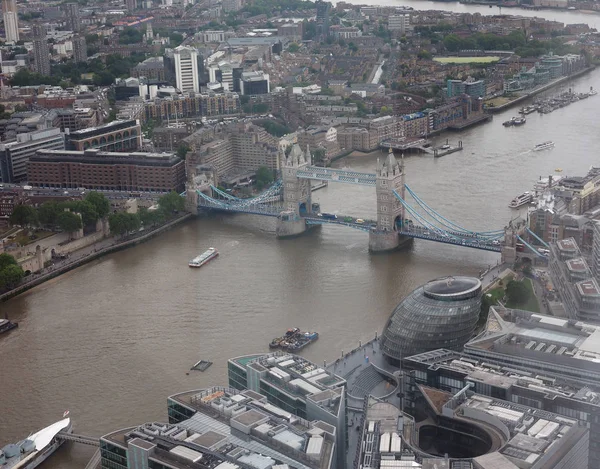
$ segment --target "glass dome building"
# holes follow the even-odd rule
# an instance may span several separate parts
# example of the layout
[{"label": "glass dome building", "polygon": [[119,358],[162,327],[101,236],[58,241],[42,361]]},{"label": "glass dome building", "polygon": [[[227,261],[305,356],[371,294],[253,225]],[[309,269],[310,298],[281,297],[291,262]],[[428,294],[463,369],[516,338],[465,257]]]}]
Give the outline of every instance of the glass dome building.
[{"label": "glass dome building", "polygon": [[411,292],[393,311],[384,329],[381,341],[381,350],[390,363],[399,366],[402,358],[428,351],[443,348],[460,351],[464,345],[473,335],[479,316],[481,307],[482,285],[478,278],[458,276],[439,278],[431,281]]}]

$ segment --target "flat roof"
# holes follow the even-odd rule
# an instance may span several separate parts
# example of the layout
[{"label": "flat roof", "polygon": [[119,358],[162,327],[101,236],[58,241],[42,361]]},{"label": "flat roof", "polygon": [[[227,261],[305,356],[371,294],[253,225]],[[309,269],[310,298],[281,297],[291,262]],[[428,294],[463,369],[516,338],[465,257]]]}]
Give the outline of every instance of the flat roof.
[{"label": "flat roof", "polygon": [[560,240],[556,243],[559,249],[563,251],[576,251],[580,250],[574,238],[568,238],[566,239]]}]

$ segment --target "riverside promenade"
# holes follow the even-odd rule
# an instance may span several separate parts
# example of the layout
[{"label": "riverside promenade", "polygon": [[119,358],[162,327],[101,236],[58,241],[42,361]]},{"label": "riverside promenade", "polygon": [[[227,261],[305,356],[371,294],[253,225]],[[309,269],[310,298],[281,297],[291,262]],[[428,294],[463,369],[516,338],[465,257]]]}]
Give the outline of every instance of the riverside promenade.
[{"label": "riverside promenade", "polygon": [[29,290],[49,280],[103,256],[141,243],[193,217],[192,214],[186,213],[164,224],[143,232],[139,232],[126,238],[116,239],[114,237],[106,238],[96,243],[73,252],[64,260],[56,261],[50,266],[37,273],[29,275],[23,279],[20,285],[0,295],[0,302],[3,302]]},{"label": "riverside promenade", "polygon": [[538,94],[551,89],[564,83],[572,79],[574,79],[595,69],[595,66],[590,66],[571,75],[562,77],[542,86],[535,88],[529,92],[517,98],[499,106],[493,107],[486,107],[486,111],[490,113],[497,113],[509,108],[517,105],[537,95]]}]

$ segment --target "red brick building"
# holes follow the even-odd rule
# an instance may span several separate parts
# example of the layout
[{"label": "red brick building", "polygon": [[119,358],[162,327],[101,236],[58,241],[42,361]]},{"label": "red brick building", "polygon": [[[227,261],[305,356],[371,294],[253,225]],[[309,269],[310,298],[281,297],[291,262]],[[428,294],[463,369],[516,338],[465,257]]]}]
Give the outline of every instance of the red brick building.
[{"label": "red brick building", "polygon": [[40,150],[28,162],[28,181],[31,186],[65,188],[76,188],[83,187],[90,190],[149,191],[155,192],[183,191],[185,182],[185,168],[184,161],[172,154],[142,153],[126,153],[104,152],[93,149],[84,151]]}]

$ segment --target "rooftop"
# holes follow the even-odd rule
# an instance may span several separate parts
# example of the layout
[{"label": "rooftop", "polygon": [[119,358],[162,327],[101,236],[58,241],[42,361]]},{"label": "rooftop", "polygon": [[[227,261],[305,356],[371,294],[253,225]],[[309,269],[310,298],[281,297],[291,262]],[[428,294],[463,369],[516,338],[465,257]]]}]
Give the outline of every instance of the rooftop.
[{"label": "rooftop", "polygon": [[260,371],[269,370],[266,380],[281,387],[292,394],[305,397],[322,392],[323,390],[340,388],[346,384],[345,380],[339,376],[333,374],[300,356],[279,351],[274,353],[237,357],[230,360],[234,363]]},{"label": "rooftop", "polygon": [[[489,321],[485,331],[465,345],[465,353],[479,357],[494,357],[493,360],[516,362],[511,357],[519,357],[519,362],[527,358],[537,364],[538,370],[546,369],[556,375],[563,375],[571,378],[575,377],[581,382],[596,382],[600,377],[600,341],[594,341],[591,337],[597,337],[600,326],[582,321],[568,320],[526,311],[495,307],[491,307]],[[594,279],[576,284],[583,294],[598,295],[598,286]],[[488,327],[493,324],[493,331]]]},{"label": "rooftop", "polygon": [[556,243],[558,247],[561,251],[579,251],[579,248],[574,238],[569,238],[561,240],[560,240]]},{"label": "rooftop", "polygon": [[[180,438],[198,447],[189,447],[198,451],[209,449],[215,452],[235,458],[228,461],[258,467],[249,460],[264,457],[271,458],[271,463],[286,464],[298,468],[329,469],[332,464],[335,441],[335,429],[330,426],[319,425],[320,421],[310,422],[295,416],[269,403],[266,397],[253,391],[239,392],[233,389],[221,387],[215,387],[202,390],[191,391],[170,396],[168,401],[178,403],[196,412],[192,417],[177,424],[188,432]],[[310,442],[317,435],[321,439],[320,446]]]},{"label": "rooftop", "polygon": [[60,150],[38,150],[35,155],[30,158],[30,161],[43,162],[51,162],[55,163],[64,162],[113,165],[118,164],[133,164],[153,166],[170,166],[182,161],[178,157],[171,153],[149,153],[137,152],[127,153],[107,152],[95,150],[78,151]]}]

